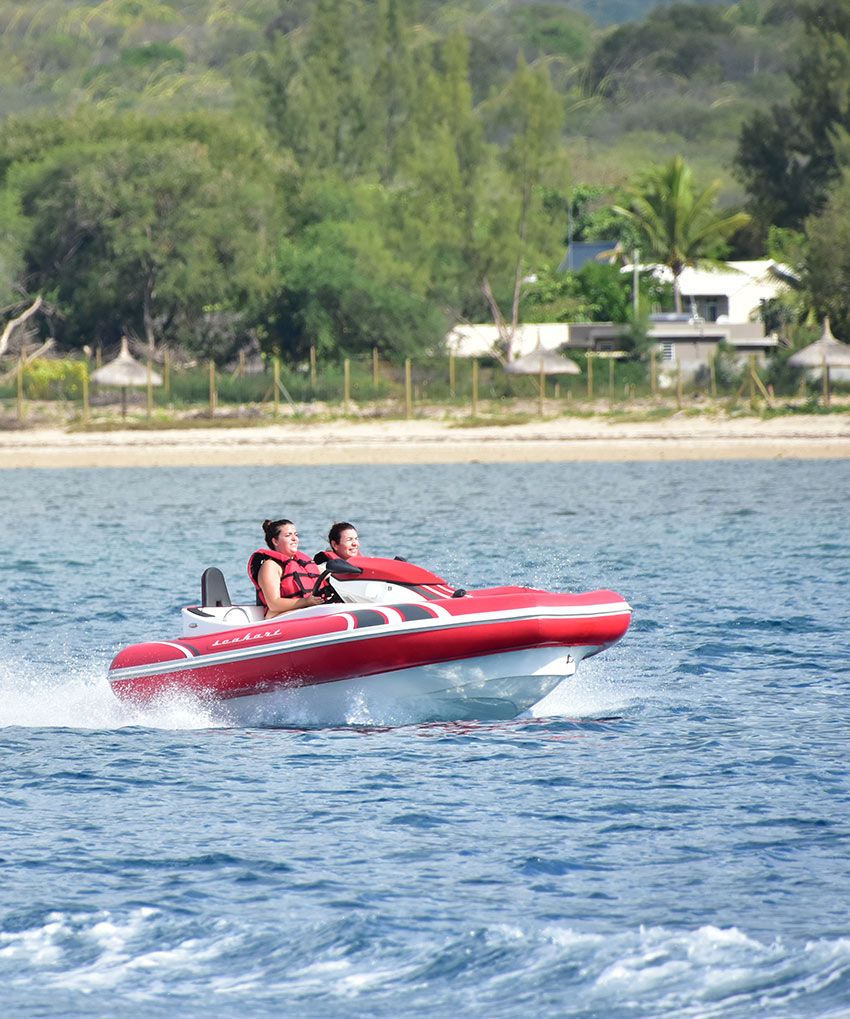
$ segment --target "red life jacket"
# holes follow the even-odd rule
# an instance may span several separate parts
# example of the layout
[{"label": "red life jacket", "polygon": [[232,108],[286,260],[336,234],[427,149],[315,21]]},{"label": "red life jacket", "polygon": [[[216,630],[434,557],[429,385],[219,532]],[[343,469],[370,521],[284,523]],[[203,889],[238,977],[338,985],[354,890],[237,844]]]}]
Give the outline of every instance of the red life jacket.
[{"label": "red life jacket", "polygon": [[280,585],[280,596],[286,598],[307,596],[311,593],[320,575],[319,567],[305,554],[297,551],[293,556],[288,556],[271,549],[266,548],[255,551],[248,560],[248,574],[257,591],[259,603],[266,605],[266,601],[258,582],[258,576],[261,566],[269,558],[280,564],[282,571]]}]

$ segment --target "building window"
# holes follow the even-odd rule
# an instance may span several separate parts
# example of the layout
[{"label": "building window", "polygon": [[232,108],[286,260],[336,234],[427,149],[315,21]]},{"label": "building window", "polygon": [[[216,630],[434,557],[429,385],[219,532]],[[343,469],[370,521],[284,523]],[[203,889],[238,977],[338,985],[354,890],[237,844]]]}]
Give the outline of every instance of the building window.
[{"label": "building window", "polygon": [[720,316],[728,316],[729,312],[729,304],[727,295],[719,295],[715,296],[708,296],[697,298],[696,302],[696,309],[697,313],[704,321],[711,322],[716,322]]}]

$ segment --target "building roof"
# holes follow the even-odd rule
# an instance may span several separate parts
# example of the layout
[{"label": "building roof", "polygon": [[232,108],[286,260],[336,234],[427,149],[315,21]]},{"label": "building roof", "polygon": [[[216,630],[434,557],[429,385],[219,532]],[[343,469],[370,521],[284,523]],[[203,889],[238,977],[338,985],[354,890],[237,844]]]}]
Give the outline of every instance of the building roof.
[{"label": "building roof", "polygon": [[[496,324],[460,324],[455,326],[446,336],[446,344],[449,351],[461,357],[494,356],[500,336]],[[569,325],[565,323],[543,323],[537,324],[519,323],[514,333],[512,346],[515,352],[521,356],[534,350],[538,347],[549,350],[558,348],[569,341]]]},{"label": "building roof", "polygon": [[602,241],[573,242],[569,245],[562,261],[558,267],[559,272],[581,269],[584,265],[591,261],[603,264],[614,264],[617,255],[621,249],[617,240],[600,240]]},{"label": "building roof", "polygon": [[[714,296],[720,294],[732,295],[746,288],[754,286],[771,290],[780,290],[784,285],[784,280],[789,279],[790,269],[769,259],[724,262],[719,268],[700,268],[686,267],[678,278],[682,296]],[[655,276],[663,281],[672,283],[673,276],[668,266],[657,265],[654,270]],[[623,271],[632,271],[632,266],[626,266]]]}]

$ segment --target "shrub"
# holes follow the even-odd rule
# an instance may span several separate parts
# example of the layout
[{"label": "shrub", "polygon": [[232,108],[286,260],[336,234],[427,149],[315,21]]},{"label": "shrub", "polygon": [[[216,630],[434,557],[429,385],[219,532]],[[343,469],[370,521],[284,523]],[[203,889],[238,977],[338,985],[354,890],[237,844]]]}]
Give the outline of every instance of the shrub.
[{"label": "shrub", "polygon": [[67,359],[51,360],[40,358],[29,362],[24,369],[24,391],[27,398],[39,400],[82,399],[83,381],[87,371],[86,362]]}]

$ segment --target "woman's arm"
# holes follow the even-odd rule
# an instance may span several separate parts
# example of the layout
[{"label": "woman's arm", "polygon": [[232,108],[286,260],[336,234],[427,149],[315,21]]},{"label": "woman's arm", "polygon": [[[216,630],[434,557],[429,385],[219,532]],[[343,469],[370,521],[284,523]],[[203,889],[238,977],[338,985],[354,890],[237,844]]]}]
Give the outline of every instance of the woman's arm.
[{"label": "woman's arm", "polygon": [[271,618],[293,610],[324,603],[321,598],[310,595],[302,597],[281,597],[280,590],[282,567],[272,559],[267,559],[262,565],[258,573],[258,581],[267,605],[266,618]]}]

